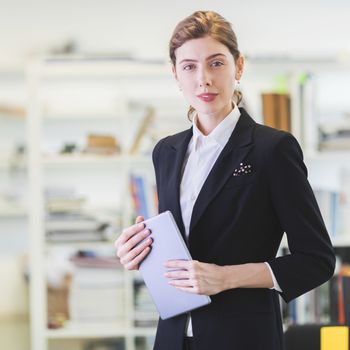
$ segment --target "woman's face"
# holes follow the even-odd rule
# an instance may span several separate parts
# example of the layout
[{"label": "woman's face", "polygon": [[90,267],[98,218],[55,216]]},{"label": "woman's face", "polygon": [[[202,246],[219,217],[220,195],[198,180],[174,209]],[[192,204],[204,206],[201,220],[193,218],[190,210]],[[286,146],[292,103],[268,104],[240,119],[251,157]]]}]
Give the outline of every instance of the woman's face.
[{"label": "woman's face", "polygon": [[176,60],[176,64],[173,71],[178,84],[189,104],[194,107],[199,117],[207,116],[220,117],[224,117],[232,110],[232,96],[234,91],[236,79],[240,79],[241,72],[243,67],[243,58],[241,57],[236,64],[230,51],[226,46],[209,36],[201,38],[189,40],[175,50]]}]

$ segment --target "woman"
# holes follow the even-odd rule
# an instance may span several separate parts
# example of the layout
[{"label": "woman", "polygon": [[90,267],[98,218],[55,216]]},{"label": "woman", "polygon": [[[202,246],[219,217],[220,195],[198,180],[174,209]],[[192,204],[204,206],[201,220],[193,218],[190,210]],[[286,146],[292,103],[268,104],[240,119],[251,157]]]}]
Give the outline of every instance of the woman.
[{"label": "woman", "polygon": [[[194,261],[168,261],[165,266],[179,271],[168,272],[165,276],[174,287],[189,293],[209,294],[213,303],[186,314],[159,321],[154,349],[165,350],[195,349],[200,350],[218,349],[223,350],[283,350],[283,337],[278,294],[287,302],[327,281],[334,272],[335,259],[332,247],[312,190],[307,179],[307,172],[299,144],[291,134],[258,124],[238,105],[241,97],[235,88],[243,73],[244,60],[238,49],[236,37],[229,23],[216,12],[198,11],[181,21],[175,29],[169,45],[174,76],[190,106],[189,115],[193,123],[190,129],[163,139],[155,147],[153,155],[159,201],[159,211],[171,210],[187,243]],[[138,217],[135,225],[124,230],[116,242],[118,256],[126,269],[137,269],[139,264],[150,251],[152,242],[150,238],[140,245],[135,245],[150,234],[141,222],[144,218]],[[281,257],[275,256],[285,231],[291,254]]]}]

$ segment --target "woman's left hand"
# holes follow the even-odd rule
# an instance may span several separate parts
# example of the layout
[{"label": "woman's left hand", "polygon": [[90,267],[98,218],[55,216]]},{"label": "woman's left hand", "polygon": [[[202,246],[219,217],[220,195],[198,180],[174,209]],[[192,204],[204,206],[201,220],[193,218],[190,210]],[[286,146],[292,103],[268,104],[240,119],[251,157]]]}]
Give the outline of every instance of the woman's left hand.
[{"label": "woman's left hand", "polygon": [[225,266],[219,266],[215,264],[204,263],[194,260],[172,260],[165,262],[164,266],[169,269],[177,269],[166,272],[164,276],[169,279],[169,284],[183,291],[191,293],[207,295],[214,295],[226,289]]}]

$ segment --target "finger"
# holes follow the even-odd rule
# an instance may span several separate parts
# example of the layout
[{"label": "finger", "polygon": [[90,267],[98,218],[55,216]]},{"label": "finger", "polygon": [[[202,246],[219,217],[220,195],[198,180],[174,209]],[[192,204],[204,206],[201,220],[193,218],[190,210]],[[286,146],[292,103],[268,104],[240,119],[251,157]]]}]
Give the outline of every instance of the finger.
[{"label": "finger", "polygon": [[169,271],[163,274],[167,278],[174,278],[172,279],[181,278],[190,278],[190,275],[188,271],[186,270],[178,270],[174,271]]},{"label": "finger", "polygon": [[117,246],[117,256],[120,258],[127,254],[127,253],[150,234],[150,231],[146,229],[142,229],[144,230],[140,231],[132,236],[129,240],[123,243],[120,242]]},{"label": "finger", "polygon": [[131,226],[126,229],[124,229],[115,242],[114,245],[117,247],[127,241],[132,235],[136,233],[140,230],[144,228],[146,226],[141,222],[145,220],[144,219],[143,216],[138,216],[135,221],[135,224]]},{"label": "finger", "polygon": [[144,221],[144,217],[142,216],[137,216],[135,220],[135,224],[137,224],[143,221]]},{"label": "finger", "polygon": [[126,255],[122,257],[120,261],[124,265],[129,262],[131,261],[141,253],[146,247],[151,245],[153,241],[152,240],[151,238],[148,238],[140,244],[138,245],[127,253]]},{"label": "finger", "polygon": [[149,246],[145,248],[136,258],[126,265],[125,264],[125,268],[129,270],[138,269],[138,266],[149,253],[151,250],[151,248]]},{"label": "finger", "polygon": [[190,265],[190,261],[188,260],[169,260],[163,263],[166,268],[179,268],[188,269]]},{"label": "finger", "polygon": [[133,225],[123,231],[122,233],[115,243],[116,247],[117,247],[124,244],[125,243],[133,236],[139,232],[144,229],[145,226],[144,223],[140,223]]},{"label": "finger", "polygon": [[176,287],[194,287],[193,282],[193,281],[187,278],[188,279],[180,279],[170,280],[168,283],[173,286]]},{"label": "finger", "polygon": [[121,257],[127,254],[143,240],[148,236],[150,235],[150,230],[148,229],[144,229],[144,230],[138,233],[133,236],[125,243],[119,247],[118,252],[118,256]]}]

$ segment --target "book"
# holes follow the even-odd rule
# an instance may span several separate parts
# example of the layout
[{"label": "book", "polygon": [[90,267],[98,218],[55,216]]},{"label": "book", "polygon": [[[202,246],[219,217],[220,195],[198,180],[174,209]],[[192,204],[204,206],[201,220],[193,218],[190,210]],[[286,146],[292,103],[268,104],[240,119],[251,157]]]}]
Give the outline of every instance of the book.
[{"label": "book", "polygon": [[341,325],[350,323],[350,301],[349,297],[350,293],[350,268],[348,265],[344,264],[340,269],[338,274],[332,277],[329,284],[329,290],[330,312],[330,321]]},{"label": "book", "polygon": [[48,211],[53,212],[61,212],[78,210],[82,209],[82,208],[86,201],[84,198],[77,198],[75,199],[60,199],[50,200],[46,202],[46,207]]},{"label": "book", "polygon": [[117,257],[107,256],[98,256],[91,252],[82,252],[81,256],[75,256],[70,259],[74,266],[72,276],[71,285],[68,298],[69,312],[72,321],[81,322],[117,322],[124,319],[126,310],[124,283],[124,271]]},{"label": "book", "polygon": [[25,107],[23,106],[13,105],[8,105],[0,104],[0,113],[3,114],[13,117],[25,118],[27,112]]},{"label": "book", "polygon": [[65,231],[56,231],[54,232],[50,232],[46,233],[46,237],[47,241],[59,243],[60,242],[64,243],[65,242],[72,242],[93,241],[101,241],[106,240],[106,239],[102,232],[94,231],[80,231],[82,232],[77,231],[73,232]]},{"label": "book", "polygon": [[106,155],[109,154],[115,154],[120,152],[120,146],[118,142],[114,136],[110,135],[105,135],[89,134],[87,139],[87,143],[86,147],[84,151],[85,153],[100,154]]},{"label": "book", "polygon": [[290,97],[288,94],[276,93],[262,93],[262,107],[264,124],[268,126],[290,132],[291,130],[291,114]]},{"label": "book", "polygon": [[290,96],[286,94],[279,94],[277,95],[278,103],[278,108],[279,106],[277,113],[278,113],[277,120],[277,128],[287,131],[291,132],[291,115]]},{"label": "book", "polygon": [[134,316],[134,322],[135,326],[144,327],[156,326],[158,321],[159,316],[148,290],[141,277],[134,280],[134,305],[135,309]]},{"label": "book", "polygon": [[262,94],[262,98],[263,116],[264,124],[271,127],[276,128],[277,126],[275,118],[276,113],[275,108],[276,108],[274,100],[274,94],[270,94],[264,93]]},{"label": "book", "polygon": [[55,220],[51,219],[53,220],[47,220],[45,223],[45,227],[46,231],[55,232],[60,231],[58,232],[71,231],[96,231],[100,229],[101,223],[95,220],[91,219],[78,219],[74,220],[70,219]]},{"label": "book", "polygon": [[145,184],[145,180],[142,176],[130,174],[130,190],[132,198],[133,205],[136,216],[140,215],[144,217],[145,219],[149,218],[149,211],[146,191]]}]

